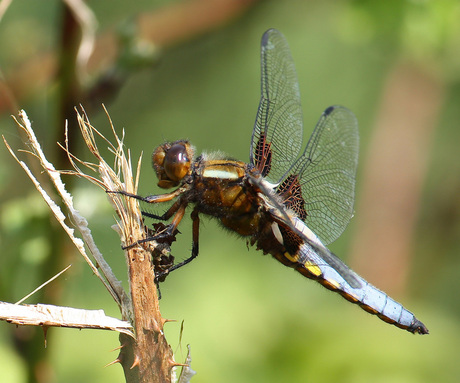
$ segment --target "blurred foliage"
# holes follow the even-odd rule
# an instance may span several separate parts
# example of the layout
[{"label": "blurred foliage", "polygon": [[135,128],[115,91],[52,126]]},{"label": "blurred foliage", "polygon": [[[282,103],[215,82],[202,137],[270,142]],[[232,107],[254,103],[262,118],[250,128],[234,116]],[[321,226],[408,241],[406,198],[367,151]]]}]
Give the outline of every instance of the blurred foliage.
[{"label": "blurred foliage", "polygon": [[438,1],[420,0],[403,1],[393,0],[382,2],[378,2],[366,0],[357,0],[351,2],[343,16],[343,23],[345,32],[351,41],[367,43],[374,42],[392,54],[396,52],[407,59],[414,60],[421,66],[434,71],[446,78],[459,80],[460,54],[458,50],[460,43],[460,25],[458,21],[460,17],[460,3],[455,0],[444,0]]},{"label": "blurred foliage", "polygon": [[[362,161],[366,161],[365,152],[386,76],[393,62],[403,59],[415,60],[438,76],[446,88],[445,100],[434,139],[426,182],[414,246],[413,296],[395,297],[424,321],[432,333],[427,336],[413,336],[378,320],[250,248],[248,252],[245,242],[221,230],[214,221],[203,219],[199,258],[190,265],[172,274],[162,286],[162,315],[179,321],[167,324],[166,333],[179,361],[185,359],[187,343],[191,344],[193,370],[199,371],[193,382],[269,382],[290,381],[341,382],[455,382],[460,374],[457,358],[460,306],[457,298],[460,243],[460,164],[458,160],[460,83],[459,2],[453,0],[431,1],[291,1],[264,1],[231,25],[164,53],[157,66],[131,74],[115,100],[107,105],[117,130],[126,129],[126,143],[135,158],[144,152],[140,194],[158,193],[149,158],[153,148],[164,140],[190,138],[198,150],[220,150],[240,160],[247,160],[250,137],[259,97],[259,40],[265,30],[275,26],[287,36],[297,68],[304,107],[305,140],[323,109],[332,104],[344,104],[355,112],[360,122]],[[43,281],[39,268],[53,251],[42,224],[49,219],[45,206],[5,149],[0,151],[0,247],[0,299],[15,302]],[[117,356],[107,351],[118,346],[118,336],[113,333],[52,329],[53,338],[42,352],[49,357],[54,370],[49,382],[124,382],[120,367],[101,368]],[[4,77],[15,67],[44,51],[56,50],[60,18],[59,2],[14,1],[0,23],[0,68]],[[120,279],[126,280],[125,262],[115,233],[110,229],[114,216],[102,194],[87,182],[78,181],[73,184],[79,208],[86,214],[98,245]],[[120,316],[109,296],[70,246],[67,254],[61,254],[63,263],[74,265],[61,279],[61,305],[104,309],[108,315]],[[45,150],[57,153],[54,137],[62,136],[63,122],[56,123],[56,86],[54,82],[21,104],[31,119]],[[152,7],[151,2],[97,2],[88,2],[102,27],[123,25],[127,19]],[[9,382],[25,382],[24,362],[16,356],[10,335],[11,326],[0,322],[0,369]],[[185,219],[179,240],[172,249],[177,260],[185,258],[191,249],[191,224]],[[0,132],[15,146],[20,136],[9,116],[0,116]],[[354,223],[331,249],[345,259]],[[89,116],[93,124],[104,133],[110,132],[106,116],[102,113]],[[184,319],[184,334],[179,342],[180,322]]]}]

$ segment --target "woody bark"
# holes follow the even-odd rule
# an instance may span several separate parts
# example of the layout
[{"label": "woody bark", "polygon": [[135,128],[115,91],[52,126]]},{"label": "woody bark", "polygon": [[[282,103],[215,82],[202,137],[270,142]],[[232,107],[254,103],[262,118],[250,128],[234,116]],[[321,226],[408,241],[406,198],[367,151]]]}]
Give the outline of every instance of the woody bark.
[{"label": "woody bark", "polygon": [[171,382],[171,372],[174,365],[173,353],[164,336],[163,330],[164,320],[161,316],[159,308],[157,291],[154,281],[154,274],[149,254],[140,247],[131,249],[127,252],[130,283],[134,317],[134,324],[136,336],[136,340],[120,333],[120,342],[122,346],[119,358],[124,370],[126,381],[131,382],[156,383]]}]

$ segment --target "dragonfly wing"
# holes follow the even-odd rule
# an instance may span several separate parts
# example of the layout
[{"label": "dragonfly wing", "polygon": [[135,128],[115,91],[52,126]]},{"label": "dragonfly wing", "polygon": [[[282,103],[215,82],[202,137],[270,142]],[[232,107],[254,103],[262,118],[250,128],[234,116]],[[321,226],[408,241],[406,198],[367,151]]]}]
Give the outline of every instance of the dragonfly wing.
[{"label": "dragonfly wing", "polygon": [[270,29],[263,35],[261,45],[261,97],[252,136],[250,151],[250,163],[258,169],[262,175],[274,184],[278,183],[292,165],[299,154],[302,143],[302,113],[300,101],[300,92],[294,63],[287,43],[283,35],[275,29]]},{"label": "dragonfly wing", "polygon": [[[298,188],[297,197],[297,205],[293,205],[293,209],[297,214],[315,233],[321,240],[326,245],[337,239],[345,229],[353,215],[356,170],[358,161],[359,141],[359,136],[357,120],[352,112],[342,106],[331,106],[325,110],[318,122],[303,153],[289,172],[288,183],[295,182]],[[286,188],[281,183],[278,193]],[[303,205],[304,210],[299,210],[299,205]]]}]

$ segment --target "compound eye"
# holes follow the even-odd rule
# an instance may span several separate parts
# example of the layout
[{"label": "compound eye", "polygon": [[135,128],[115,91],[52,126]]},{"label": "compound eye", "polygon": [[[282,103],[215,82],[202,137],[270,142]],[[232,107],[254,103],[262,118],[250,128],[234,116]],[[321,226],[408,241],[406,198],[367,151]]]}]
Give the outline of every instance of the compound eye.
[{"label": "compound eye", "polygon": [[185,146],[181,144],[174,144],[166,153],[164,160],[164,170],[168,178],[172,181],[176,182],[182,180],[188,173],[191,165],[191,161],[188,156]]}]

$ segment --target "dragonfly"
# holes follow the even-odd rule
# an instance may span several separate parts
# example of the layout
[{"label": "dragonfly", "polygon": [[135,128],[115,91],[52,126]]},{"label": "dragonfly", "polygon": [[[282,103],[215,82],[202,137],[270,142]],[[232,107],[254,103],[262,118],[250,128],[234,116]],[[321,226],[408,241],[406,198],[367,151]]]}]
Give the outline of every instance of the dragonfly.
[{"label": "dragonfly", "polygon": [[219,154],[202,154],[196,157],[194,148],[188,140],[167,142],[157,147],[152,154],[153,167],[158,179],[158,187],[166,189],[176,188],[168,193],[144,197],[122,191],[117,192],[150,204],[172,201],[171,205],[163,215],[143,213],[152,218],[170,222],[160,234],[137,241],[134,245],[157,239],[172,237],[190,205],[191,211],[193,244],[190,257],[162,271],[162,276],[192,261],[199,253],[200,214],[204,214],[215,218],[226,228],[244,238],[252,245],[308,278],[312,279],[386,322],[413,333],[428,334],[426,326],[404,307],[351,270],[346,264],[326,247],[342,234],[353,215],[355,180],[358,161],[359,136],[357,119],[351,111],[341,106],[330,106],[322,114],[304,150],[302,152],[303,122],[299,85],[294,63],[287,42],[282,34],[274,28],[264,32],[261,43],[261,95],[251,139],[248,163],[226,158]]}]

